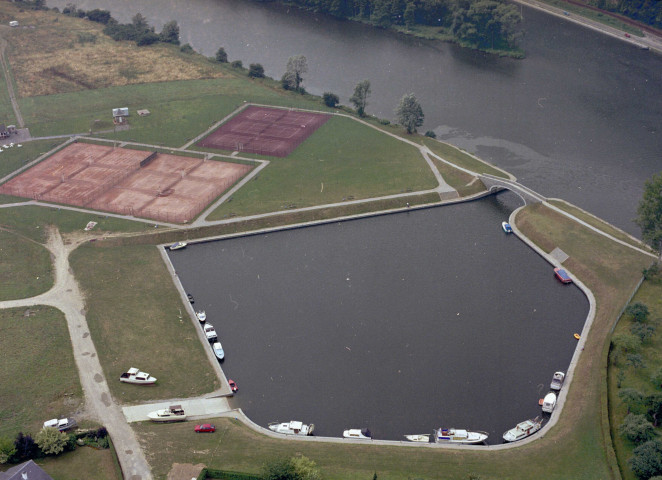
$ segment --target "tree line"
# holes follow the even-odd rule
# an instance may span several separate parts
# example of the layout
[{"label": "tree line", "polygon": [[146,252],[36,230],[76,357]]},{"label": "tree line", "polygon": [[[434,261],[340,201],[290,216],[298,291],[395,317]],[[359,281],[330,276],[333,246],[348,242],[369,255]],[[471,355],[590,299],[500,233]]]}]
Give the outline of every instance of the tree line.
[{"label": "tree line", "polygon": [[[522,37],[520,12],[517,7],[502,0],[288,0],[283,3],[293,4],[301,8],[333,16],[338,18],[357,20],[370,23],[379,27],[386,28],[393,26],[402,26],[411,29],[418,25],[438,27],[440,33],[451,35],[464,44],[481,49],[511,50],[517,47],[517,41]],[[282,0],[257,0],[261,2]]]},{"label": "tree line", "polygon": [[658,0],[592,0],[590,4],[604,10],[618,13],[632,19],[653,27],[662,29],[662,3]]}]

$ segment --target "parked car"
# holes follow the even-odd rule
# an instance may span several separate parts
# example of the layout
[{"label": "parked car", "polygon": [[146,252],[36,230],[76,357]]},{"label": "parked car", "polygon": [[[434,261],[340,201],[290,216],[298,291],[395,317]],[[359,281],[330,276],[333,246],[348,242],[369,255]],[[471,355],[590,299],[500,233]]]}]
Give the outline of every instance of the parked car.
[{"label": "parked car", "polygon": [[200,433],[211,433],[215,432],[215,425],[211,424],[203,424],[201,425],[196,425],[195,428],[195,432]]}]

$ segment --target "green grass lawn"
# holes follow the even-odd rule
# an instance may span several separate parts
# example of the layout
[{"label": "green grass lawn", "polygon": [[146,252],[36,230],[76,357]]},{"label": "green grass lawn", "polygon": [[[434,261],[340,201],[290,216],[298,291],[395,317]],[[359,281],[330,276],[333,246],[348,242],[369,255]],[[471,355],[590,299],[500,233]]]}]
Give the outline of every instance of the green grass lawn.
[{"label": "green grass lawn", "polygon": [[[202,395],[219,388],[220,384],[205,354],[197,333],[156,247],[150,246],[127,246],[120,248],[98,248],[88,244],[74,251],[70,258],[71,265],[85,295],[87,312],[86,318],[110,389],[114,397],[124,403]],[[119,375],[132,366],[150,373],[158,379],[157,384],[146,388],[118,382]]]},{"label": "green grass lawn", "polygon": [[[0,155],[0,178],[9,174],[33,160],[37,158],[42,154],[47,152],[64,142],[62,139],[45,140],[26,142],[19,148],[15,146],[4,150]],[[10,203],[7,201],[1,201],[1,203]],[[0,147],[4,142],[0,141]],[[5,197],[8,198],[18,198],[16,197]],[[7,140],[14,141],[11,138]]]},{"label": "green grass lawn", "polygon": [[16,124],[16,120],[13,108],[10,99],[5,76],[4,69],[0,68],[0,111],[3,115],[2,122],[6,125]]},{"label": "green grass lawn", "polygon": [[41,429],[44,421],[56,417],[62,418],[75,413],[82,403],[82,391],[73,355],[69,333],[64,316],[58,309],[42,306],[35,306],[28,308],[21,308],[0,310],[0,351],[4,353],[0,375],[0,435],[12,438],[20,431],[34,435]]},{"label": "green grass lawn", "polygon": [[[662,277],[658,276],[644,282],[634,297],[631,303],[640,302],[648,306],[650,313],[648,323],[656,326],[656,332],[652,338],[644,342],[639,352],[643,358],[645,366],[637,369],[627,365],[625,359],[619,359],[617,364],[610,360],[609,371],[609,392],[610,418],[615,449],[624,480],[633,480],[637,478],[627,465],[627,460],[632,456],[632,452],[636,445],[619,435],[618,428],[627,414],[627,406],[617,397],[621,388],[634,388],[646,395],[659,392],[660,388],[655,386],[651,380],[652,374],[662,367],[662,296]],[[633,320],[623,315],[615,329],[614,335],[629,334]],[[645,414],[645,408],[632,413]],[[618,374],[622,372],[622,377],[619,388]],[[657,429],[658,435],[662,434],[662,425]]]},{"label": "green grass lawn", "polygon": [[237,215],[241,216],[283,210],[288,208],[321,205],[351,199],[360,199],[434,188],[436,182],[427,164],[415,147],[383,134],[379,131],[346,117],[333,117],[286,158],[271,158],[271,163],[254,179],[245,185],[233,196],[231,201],[224,203],[208,216],[207,220],[217,220]]},{"label": "green grass lawn", "polygon": [[148,223],[138,222],[111,217],[98,213],[85,213],[55,208],[28,205],[8,208],[0,208],[0,225],[9,230],[44,244],[46,240],[46,226],[51,225],[57,226],[61,233],[82,232],[89,221],[94,221],[98,223],[89,234],[90,238],[103,236],[105,232],[138,232],[154,230],[153,225]]},{"label": "green grass lawn", "polygon": [[8,300],[32,297],[48,290],[53,286],[54,281],[50,254],[46,248],[32,240],[10,232],[0,230],[0,300]]},{"label": "green grass lawn", "polygon": [[648,249],[645,245],[633,238],[629,235],[599,218],[592,215],[562,200],[550,200],[549,203],[567,212],[594,227],[622,241],[641,249]]},{"label": "green grass lawn", "polygon": [[447,183],[456,190],[461,197],[472,195],[482,191],[486,191],[484,184],[476,177],[473,176],[455,168],[431,156],[433,162],[446,182]]},{"label": "green grass lawn", "polygon": [[545,3],[568,12],[571,14],[575,14],[598,22],[630,33],[638,36],[643,37],[643,32],[639,29],[616,18],[610,16],[605,13],[597,12],[593,10],[561,0],[541,0],[542,3]]},{"label": "green grass lawn", "polygon": [[[326,110],[319,100],[312,100],[306,96],[297,95],[265,86],[265,82],[248,80],[241,77],[230,76],[222,79],[193,80],[123,86],[53,95],[24,98],[20,99],[20,106],[26,123],[30,125],[32,135],[39,136],[62,134],[87,133],[92,129],[95,136],[178,147],[203,132],[217,121],[223,118],[247,101],[291,107],[301,107]],[[113,130],[111,110],[118,105],[127,106],[130,111],[129,124],[131,130],[103,134],[98,132],[105,130]],[[149,109],[150,116],[141,117],[136,114],[136,109]]]},{"label": "green grass lawn", "polygon": [[418,140],[429,148],[433,152],[446,160],[459,166],[477,173],[488,174],[507,179],[510,177],[501,170],[495,168],[486,162],[479,160],[475,157],[464,152],[458,148],[451,145],[430,138],[420,137]]},{"label": "green grass lawn", "polygon": [[121,472],[114,460],[112,451],[109,449],[98,450],[88,447],[78,447],[74,451],[65,453],[58,456],[45,458],[36,460],[36,463],[55,480],[87,480],[91,479],[100,480],[122,480]]}]

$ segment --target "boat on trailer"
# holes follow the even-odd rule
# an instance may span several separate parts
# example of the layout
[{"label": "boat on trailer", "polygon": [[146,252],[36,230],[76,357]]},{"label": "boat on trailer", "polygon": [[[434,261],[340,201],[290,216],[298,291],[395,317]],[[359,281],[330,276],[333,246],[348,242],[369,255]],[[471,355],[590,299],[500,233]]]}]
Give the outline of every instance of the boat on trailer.
[{"label": "boat on trailer", "polygon": [[122,382],[134,384],[143,385],[153,384],[158,380],[152,376],[148,373],[140,371],[138,368],[131,367],[127,372],[122,373],[119,380]]},{"label": "boat on trailer", "polygon": [[155,422],[173,422],[184,421],[187,417],[181,405],[172,405],[167,408],[148,413],[148,418]]}]

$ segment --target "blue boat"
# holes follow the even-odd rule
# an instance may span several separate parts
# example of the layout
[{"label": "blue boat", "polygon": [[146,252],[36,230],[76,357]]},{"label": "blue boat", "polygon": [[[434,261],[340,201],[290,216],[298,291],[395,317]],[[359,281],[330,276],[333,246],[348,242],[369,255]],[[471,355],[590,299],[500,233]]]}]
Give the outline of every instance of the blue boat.
[{"label": "blue boat", "polygon": [[513,231],[511,225],[507,222],[503,221],[505,222],[502,222],[502,228],[505,233],[512,233]]},{"label": "blue boat", "polygon": [[563,269],[559,268],[554,268],[555,275],[558,280],[565,284],[567,284],[572,283],[572,280],[568,273]]}]

